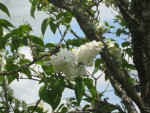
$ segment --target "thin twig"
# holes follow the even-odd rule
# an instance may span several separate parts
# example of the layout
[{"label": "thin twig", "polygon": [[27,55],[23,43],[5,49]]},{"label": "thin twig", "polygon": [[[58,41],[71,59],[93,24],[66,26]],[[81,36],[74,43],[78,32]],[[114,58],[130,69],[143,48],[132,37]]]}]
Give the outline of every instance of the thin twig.
[{"label": "thin twig", "polygon": [[[95,98],[94,100],[102,104],[105,104],[110,106],[119,110],[120,113],[125,113],[119,105],[115,105],[108,102],[102,101],[104,100],[97,99]],[[75,86],[69,81],[67,81],[68,85],[66,85],[67,88],[75,90]],[[89,98],[92,99],[94,99],[86,93],[84,93],[84,96]]]},{"label": "thin twig", "polygon": [[76,33],[77,32],[74,32],[71,28],[70,31],[77,39],[81,39],[80,38]]},{"label": "thin twig", "polygon": [[65,37],[67,33],[67,31],[68,31],[70,26],[67,26],[67,27],[63,34],[61,32],[59,28],[59,31],[62,37],[61,38],[58,44],[61,44]]},{"label": "thin twig", "polygon": [[34,112],[38,106],[39,102],[40,104],[41,99],[41,97],[37,102],[33,109],[31,113],[35,113]]}]

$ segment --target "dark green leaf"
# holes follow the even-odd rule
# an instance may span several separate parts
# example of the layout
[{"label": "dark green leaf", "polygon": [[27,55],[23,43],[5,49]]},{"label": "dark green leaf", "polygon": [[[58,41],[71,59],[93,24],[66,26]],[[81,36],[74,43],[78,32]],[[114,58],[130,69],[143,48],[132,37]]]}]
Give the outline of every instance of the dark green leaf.
[{"label": "dark green leaf", "polygon": [[91,94],[93,99],[95,99],[96,94],[96,90],[94,86],[93,85],[93,80],[89,78],[85,78],[84,81],[84,82]]},{"label": "dark green leaf", "polygon": [[101,63],[102,64],[105,62],[101,59],[99,58],[95,60],[95,68],[99,68]]},{"label": "dark green leaf", "polygon": [[20,46],[20,40],[16,38],[12,38],[11,50],[13,53],[14,50],[18,50],[18,49]]},{"label": "dark green leaf", "polygon": [[2,48],[6,49],[5,48],[5,47],[9,39],[9,37],[10,39],[12,35],[10,34],[12,33],[8,33],[7,35],[2,38]]},{"label": "dark green leaf", "polygon": [[131,48],[127,48],[123,50],[130,56],[131,58],[133,54],[133,53]]},{"label": "dark green leaf", "polygon": [[131,70],[135,70],[135,68],[136,70],[135,65],[131,64],[127,64],[127,68]]},{"label": "dark green leaf", "polygon": [[61,110],[61,113],[67,113],[68,109],[65,107],[64,106]]},{"label": "dark green leaf", "polygon": [[52,75],[50,74],[54,73],[52,65],[46,66],[42,65],[42,68],[47,75]]},{"label": "dark green leaf", "polygon": [[118,30],[117,28],[116,35],[116,36],[120,36],[122,34],[122,30],[119,28]]},{"label": "dark green leaf", "polygon": [[9,30],[9,27],[14,27],[9,21],[2,19],[0,19],[0,26],[1,26]]},{"label": "dark green leaf", "polygon": [[61,100],[62,94],[62,93],[63,92],[65,87],[64,83],[65,85],[64,79],[60,78],[56,78],[58,79],[55,79],[51,85],[51,88],[50,89],[45,85],[40,88],[39,93],[39,97],[44,101],[51,105],[53,110],[55,110],[59,104]]},{"label": "dark green leaf", "polygon": [[20,59],[19,65],[20,64],[21,65],[26,64],[32,62],[28,59]]},{"label": "dark green leaf", "polygon": [[47,27],[50,23],[54,21],[54,19],[50,17],[46,19],[42,22],[41,28],[43,36],[44,35]]},{"label": "dark green leaf", "polygon": [[93,75],[98,72],[99,68],[99,66],[97,69],[96,67],[92,73],[92,75]]},{"label": "dark green leaf", "polygon": [[36,0],[32,2],[30,3],[32,3],[30,11],[30,15],[34,18],[35,18],[34,14],[36,10],[37,3]]},{"label": "dark green leaf", "polygon": [[28,68],[25,68],[25,70],[24,68],[22,72],[29,78],[32,78],[31,72]]},{"label": "dark green leaf", "polygon": [[51,47],[55,47],[56,45],[53,43],[48,43],[44,46],[47,48]]},{"label": "dark green leaf", "polygon": [[92,103],[93,100],[90,98],[84,98],[83,100],[87,102]]},{"label": "dark green leaf", "polygon": [[2,10],[4,12],[10,17],[10,16],[9,12],[7,8],[4,4],[0,3],[0,10]]},{"label": "dark green leaf", "polygon": [[44,43],[43,40],[40,39],[40,38],[33,35],[29,35],[29,39],[35,44],[40,45],[38,46],[44,47]]},{"label": "dark green leaf", "polygon": [[130,46],[130,42],[123,42],[122,45],[122,47],[126,47]]},{"label": "dark green leaf", "polygon": [[75,87],[75,93],[77,101],[77,104],[80,105],[81,100],[85,91],[85,85],[82,79],[83,78],[79,78],[79,77],[75,79],[75,84],[76,82]]},{"label": "dark green leaf", "polygon": [[21,113],[19,109],[17,107],[14,111],[14,113]]},{"label": "dark green leaf", "polygon": [[52,22],[50,24],[50,28],[55,35],[57,29],[57,25]]},{"label": "dark green leaf", "polygon": [[105,25],[108,27],[109,27],[109,23],[105,21]]}]

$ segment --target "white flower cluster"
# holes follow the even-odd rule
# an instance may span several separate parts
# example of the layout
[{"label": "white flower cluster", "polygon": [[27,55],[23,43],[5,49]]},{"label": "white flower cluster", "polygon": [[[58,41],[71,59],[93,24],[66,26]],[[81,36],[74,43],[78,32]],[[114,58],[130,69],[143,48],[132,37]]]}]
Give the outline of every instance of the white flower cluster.
[{"label": "white flower cluster", "polygon": [[78,59],[78,62],[81,63],[82,63],[87,66],[92,66],[93,64],[93,60],[98,53],[100,52],[103,47],[103,44],[100,42],[93,41],[88,43],[87,43],[84,45],[80,45],[82,46],[77,49],[73,50],[73,51],[76,55]]},{"label": "white flower cluster", "polygon": [[6,36],[7,33],[4,31],[3,32],[3,37]]},{"label": "white flower cluster", "polygon": [[53,55],[51,56],[49,61],[45,61],[44,64],[44,65],[49,66],[47,65],[52,65],[55,73],[63,72],[64,73],[66,78],[69,79],[73,79],[78,76],[83,76],[87,75],[86,71],[85,66],[92,66],[93,64],[93,60],[95,57],[101,50],[103,48],[103,44],[99,42],[93,41],[88,43],[87,43],[84,45],[83,45],[77,49],[70,51],[66,49],[61,48],[59,52],[55,55]]},{"label": "white flower cluster", "polygon": [[4,71],[4,66],[6,63],[3,57],[4,55],[4,50],[1,50],[0,55],[0,72]]},{"label": "white flower cluster", "polygon": [[120,48],[115,46],[115,41],[113,41],[109,39],[107,39],[106,42],[107,45],[110,53],[111,54],[120,61],[121,59],[121,49]]}]

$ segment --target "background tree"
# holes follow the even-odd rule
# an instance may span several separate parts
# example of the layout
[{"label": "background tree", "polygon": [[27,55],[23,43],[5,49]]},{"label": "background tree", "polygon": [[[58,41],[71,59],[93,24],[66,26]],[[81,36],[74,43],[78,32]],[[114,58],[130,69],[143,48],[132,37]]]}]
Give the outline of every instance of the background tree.
[{"label": "background tree", "polygon": [[[150,12],[150,0],[70,0],[30,0],[32,5],[31,10],[31,16],[33,16],[36,9],[44,11],[48,13],[50,17],[44,20],[41,26],[42,33],[44,34],[47,27],[50,26],[51,31],[55,34],[57,29],[59,31],[62,37],[57,44],[49,43],[44,43],[41,37],[31,35],[32,28],[28,25],[22,25],[18,28],[13,28],[14,26],[6,20],[0,18],[0,38],[1,58],[0,62],[1,68],[0,72],[1,78],[1,86],[4,92],[1,96],[3,104],[3,108],[2,111],[6,111],[8,113],[11,109],[16,112],[32,112],[40,109],[41,111],[36,112],[43,112],[38,105],[41,99],[51,105],[53,110],[56,111],[66,112],[73,107],[80,111],[85,112],[107,113],[116,110],[121,113],[138,113],[136,107],[138,107],[141,113],[149,113],[150,101],[150,50],[150,36],[149,32]],[[15,99],[9,99],[8,90],[8,85],[15,79],[21,79],[21,74],[26,75],[29,79],[36,80],[44,84],[39,91],[39,100],[35,106],[26,107],[26,111],[24,107],[20,108],[13,104]],[[112,104],[101,98],[103,93],[97,92],[97,81],[99,77],[95,79],[94,74],[99,70],[105,73],[106,78],[109,79],[118,97],[121,98],[123,106]],[[111,7],[119,13],[114,20],[114,23],[119,23],[120,28],[116,29],[107,22],[102,26],[100,21],[99,12],[100,3],[104,3],[107,7]],[[61,100],[62,93],[66,87],[75,90],[76,98],[71,98],[68,105],[59,105]],[[70,21],[75,18],[86,37],[80,37],[73,30],[70,25]],[[27,46],[31,48],[33,60],[25,59],[24,55],[19,53],[19,49],[24,46]],[[112,39],[108,39],[104,34],[110,34],[113,33],[120,37],[126,35],[127,39],[125,39],[121,45]],[[93,74],[86,73],[85,66],[92,66],[94,61],[94,69]],[[0,2],[0,9],[9,16],[10,15],[6,7]],[[65,39],[67,32],[71,32],[75,37],[74,39]],[[80,109],[80,102],[84,100],[91,104],[87,105]],[[62,33],[60,26],[65,26],[66,30]],[[9,30],[8,34],[4,35],[3,30],[5,29]],[[37,70],[36,66],[43,68],[41,70]],[[98,52],[101,57],[95,57]],[[136,70],[134,75],[130,72]],[[133,60],[132,64],[128,59]],[[6,64],[1,62],[6,61]],[[115,32],[111,32],[115,29]],[[36,65],[35,67],[30,65]]]}]

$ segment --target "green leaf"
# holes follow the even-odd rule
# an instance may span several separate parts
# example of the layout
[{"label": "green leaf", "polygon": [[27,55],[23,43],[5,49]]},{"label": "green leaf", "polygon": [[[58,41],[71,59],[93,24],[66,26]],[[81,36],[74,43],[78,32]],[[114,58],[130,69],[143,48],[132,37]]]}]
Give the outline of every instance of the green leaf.
[{"label": "green leaf", "polygon": [[12,83],[16,78],[18,81],[19,75],[20,74],[13,74],[15,75],[11,75],[6,78],[8,78],[8,82],[9,84]]},{"label": "green leaf", "polygon": [[19,64],[21,65],[26,64],[32,62],[28,59],[20,59]]},{"label": "green leaf", "polygon": [[2,19],[0,19],[0,26],[1,26],[9,30],[10,30],[9,27],[14,27],[9,21]]},{"label": "green leaf", "polygon": [[[46,19],[42,22],[41,28],[43,36],[44,35],[48,25],[52,22],[54,21],[54,19],[50,17]],[[51,26],[52,26],[52,25],[51,24]],[[53,29],[54,29],[54,28],[53,27]]]},{"label": "green leaf", "polygon": [[35,44],[40,45],[38,46],[44,47],[44,43],[43,40],[42,40],[38,37],[33,35],[29,35],[29,39]]},{"label": "green leaf", "polygon": [[36,0],[35,0],[31,2],[32,4],[30,11],[30,15],[34,18],[35,18],[34,14],[36,10],[37,2]]},{"label": "green leaf", "polygon": [[22,72],[29,78],[32,78],[31,72],[28,68],[25,68],[25,70],[24,68]]},{"label": "green leaf", "polygon": [[65,84],[64,79],[60,78],[58,78],[54,80],[51,85],[49,89],[46,85],[45,85],[40,88],[39,93],[39,97],[44,101],[51,105],[53,110],[55,110],[59,104],[61,100],[62,94],[63,90],[64,92]]},{"label": "green leaf", "polygon": [[104,22],[107,27],[109,27],[109,23],[105,21],[106,22]]},{"label": "green leaf", "polygon": [[92,73],[92,75],[93,75],[98,72],[99,68],[99,66],[97,69],[96,67]]},{"label": "green leaf", "polygon": [[89,78],[85,78],[84,81],[84,82],[91,94],[93,99],[95,99],[96,95],[96,90],[94,86],[93,85],[93,80]]},{"label": "green leaf", "polygon": [[82,79],[83,78],[79,78],[79,77],[75,79],[75,84],[76,82],[75,87],[75,93],[77,101],[77,104],[80,105],[81,100],[85,91],[85,85]]},{"label": "green leaf", "polygon": [[52,65],[46,66],[42,65],[42,68],[47,75],[52,75],[50,74],[54,73]]},{"label": "green leaf", "polygon": [[135,70],[135,68],[136,70],[135,65],[131,64],[127,64],[127,68],[131,70]]},{"label": "green leaf", "polygon": [[18,50],[18,49],[20,46],[20,40],[16,38],[12,38],[11,50],[13,53],[14,50]]},{"label": "green leaf", "polygon": [[99,58],[95,60],[95,68],[99,68],[101,63],[102,64],[105,62],[101,59]]},{"label": "green leaf", "polygon": [[10,34],[12,33],[7,33],[9,34],[5,34],[7,35],[3,37],[2,40],[2,48],[6,49],[5,48],[5,47],[9,39],[9,37],[10,39],[12,35]]},{"label": "green leaf", "polygon": [[127,48],[123,50],[131,57],[133,56],[133,52],[131,48]]},{"label": "green leaf", "polygon": [[56,45],[53,43],[48,43],[44,46],[47,48],[51,47],[55,47]]},{"label": "green leaf", "polygon": [[9,12],[7,8],[4,4],[0,3],[0,10],[2,10],[4,12],[10,17],[10,16]]},{"label": "green leaf", "polygon": [[50,28],[55,35],[57,29],[57,25],[52,22],[50,24]]},{"label": "green leaf", "polygon": [[61,113],[67,113],[68,109],[65,107],[64,106],[61,110]]},{"label": "green leaf", "polygon": [[122,47],[126,47],[130,46],[130,42],[123,42],[122,45]]},{"label": "green leaf", "polygon": [[0,39],[3,39],[1,37],[3,37],[3,28],[0,26]]},{"label": "green leaf", "polygon": [[[37,106],[35,110],[33,111],[39,113],[43,113],[43,108],[38,106]],[[29,113],[36,107],[34,106],[28,106],[27,112],[28,111]]]},{"label": "green leaf", "polygon": [[30,26],[31,25],[21,25],[20,27],[19,25],[19,30],[22,31],[24,32],[22,33],[27,33],[33,30],[32,29]]},{"label": "green leaf", "polygon": [[118,30],[117,28],[116,35],[116,36],[120,36],[122,34],[122,30],[119,28]]}]

